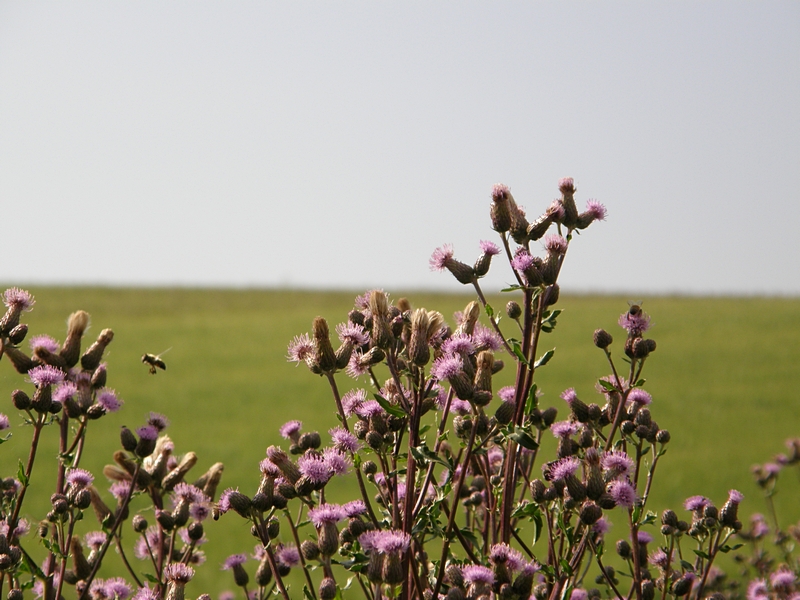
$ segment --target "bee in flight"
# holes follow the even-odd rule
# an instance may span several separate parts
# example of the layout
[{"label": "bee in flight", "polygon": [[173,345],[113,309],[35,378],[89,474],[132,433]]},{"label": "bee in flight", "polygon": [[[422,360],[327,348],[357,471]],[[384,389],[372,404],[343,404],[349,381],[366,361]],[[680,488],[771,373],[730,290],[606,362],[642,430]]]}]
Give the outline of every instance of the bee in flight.
[{"label": "bee in flight", "polygon": [[149,373],[154,376],[157,372],[157,368],[165,371],[167,367],[161,356],[169,351],[172,348],[170,348],[157,355],[147,353],[142,356],[142,362],[149,365]]},{"label": "bee in flight", "polygon": [[629,302],[629,309],[628,311],[629,315],[634,316],[639,315],[642,311],[640,304],[643,302],[641,301],[637,301],[635,302]]}]

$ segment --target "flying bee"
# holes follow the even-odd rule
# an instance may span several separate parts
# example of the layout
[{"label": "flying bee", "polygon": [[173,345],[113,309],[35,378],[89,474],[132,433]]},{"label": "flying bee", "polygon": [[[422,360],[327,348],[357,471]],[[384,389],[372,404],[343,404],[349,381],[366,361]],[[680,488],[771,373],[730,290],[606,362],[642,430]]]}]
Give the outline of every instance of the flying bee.
[{"label": "flying bee", "polygon": [[629,302],[629,307],[628,314],[632,316],[638,315],[642,312],[641,305],[642,301],[635,301],[633,302]]},{"label": "flying bee", "polygon": [[149,365],[149,372],[151,375],[155,375],[158,368],[165,371],[167,367],[161,356],[166,353],[172,348],[170,348],[157,355],[147,353],[142,356],[142,362]]}]

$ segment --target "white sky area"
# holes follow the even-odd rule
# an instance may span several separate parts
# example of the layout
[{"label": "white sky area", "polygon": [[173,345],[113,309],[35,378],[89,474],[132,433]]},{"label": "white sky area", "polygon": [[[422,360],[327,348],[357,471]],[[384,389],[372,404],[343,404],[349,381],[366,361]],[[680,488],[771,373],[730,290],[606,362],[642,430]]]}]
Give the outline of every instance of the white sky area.
[{"label": "white sky area", "polygon": [[[572,242],[560,280],[563,292],[592,292],[799,295],[800,287],[800,2],[661,2],[0,2],[0,197],[4,237],[0,280],[7,284],[65,284],[296,287],[366,289],[380,286],[396,295],[423,288],[461,291],[451,274],[430,271],[428,260],[434,248],[452,242],[457,258],[471,264],[478,257],[480,239],[498,240],[488,218],[492,185],[505,182],[533,221],[558,195],[558,178],[574,176],[579,210],[590,197],[607,205],[608,221],[593,224]],[[496,261],[483,286],[489,292],[513,280],[506,262]]]}]

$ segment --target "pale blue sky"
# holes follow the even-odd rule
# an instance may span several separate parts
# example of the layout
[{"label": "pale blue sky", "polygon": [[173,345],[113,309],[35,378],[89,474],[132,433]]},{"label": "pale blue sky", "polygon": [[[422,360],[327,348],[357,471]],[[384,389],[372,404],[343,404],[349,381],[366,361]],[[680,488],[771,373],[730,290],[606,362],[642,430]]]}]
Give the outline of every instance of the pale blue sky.
[{"label": "pale blue sky", "polygon": [[[571,247],[561,280],[564,291],[620,291],[637,294],[690,293],[800,294],[800,17],[799,2],[144,2],[4,2],[0,2],[0,196],[3,205],[4,255],[0,281],[10,284],[52,283],[383,288],[398,294],[417,288],[460,289],[450,275],[428,271],[428,257],[437,246],[453,242],[457,258],[473,262],[481,239],[494,239],[487,215],[493,183],[505,182],[532,217],[538,215],[556,195],[559,177],[575,177],[579,207],[592,197],[608,206],[608,222],[592,225]],[[511,280],[507,265],[496,264],[485,287],[492,288]]]}]

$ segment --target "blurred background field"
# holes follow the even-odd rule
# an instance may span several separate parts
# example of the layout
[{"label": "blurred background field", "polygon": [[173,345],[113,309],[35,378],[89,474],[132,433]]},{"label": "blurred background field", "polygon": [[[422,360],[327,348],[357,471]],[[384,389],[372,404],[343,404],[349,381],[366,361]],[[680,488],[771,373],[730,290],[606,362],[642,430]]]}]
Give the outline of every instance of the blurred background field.
[{"label": "blurred background field", "polygon": [[[270,444],[284,444],[277,431],[289,419],[301,419],[304,431],[317,430],[328,443],[327,430],[336,425],[333,402],[324,379],[286,361],[286,347],[293,336],[308,331],[315,315],[325,316],[332,328],[345,319],[359,291],[343,292],[200,289],[149,289],[33,287],[37,306],[22,319],[30,325],[30,336],[45,333],[63,341],[68,314],[80,308],[92,315],[89,343],[103,328],[112,328],[116,335],[106,354],[110,385],[126,401],[121,411],[90,424],[83,466],[96,474],[102,489],[101,471],[119,445],[119,426],[140,427],[150,410],[165,414],[172,422],[167,431],[179,452],[196,451],[199,463],[186,479],[191,481],[217,460],[226,464],[221,489],[234,486],[251,495],[259,481],[258,464]],[[800,389],[800,299],[776,298],[563,296],[558,305],[564,311],[554,332],[545,337],[541,351],[556,347],[554,359],[537,373],[543,406],[556,406],[562,419],[569,413],[558,394],[572,386],[586,402],[602,401],[594,390],[594,381],[610,372],[602,353],[591,344],[592,331],[602,326],[615,336],[614,355],[619,356],[623,332],[615,323],[630,301],[642,301],[654,324],[649,334],[659,345],[645,367],[646,389],[653,395],[652,414],[661,427],[669,430],[673,438],[658,470],[649,509],[673,508],[685,516],[680,505],[687,495],[703,494],[721,505],[732,487],[746,494],[740,516],[766,510],[764,502],[750,475],[750,467],[784,451],[784,439],[800,435],[797,394]],[[188,592],[190,597],[234,588],[231,575],[218,570],[228,554],[252,551],[255,542],[243,520],[232,513],[206,527],[208,561],[199,571]],[[0,410],[11,417],[13,438],[0,449],[0,476],[15,476],[18,460],[26,457],[31,435],[10,403],[11,390],[33,388],[4,359],[0,363]],[[48,472],[56,451],[56,430],[46,430],[25,513],[30,518],[43,515],[54,483]],[[452,313],[465,307],[471,296],[424,293],[405,294],[413,306],[440,310],[452,325]],[[776,501],[784,523],[799,519],[798,481],[782,481]],[[142,353],[162,353],[169,369],[151,377],[141,359]],[[338,376],[340,391],[367,385],[342,374]],[[331,491],[331,500],[349,500],[348,490],[337,484]],[[497,313],[512,296],[504,295],[490,298]],[[511,369],[499,374],[495,389],[512,381]],[[548,437],[543,456],[549,461],[552,442]],[[86,528],[97,528],[93,515],[87,515]],[[394,301],[401,295],[395,290],[387,290]],[[611,521],[624,519],[612,511]]]}]

